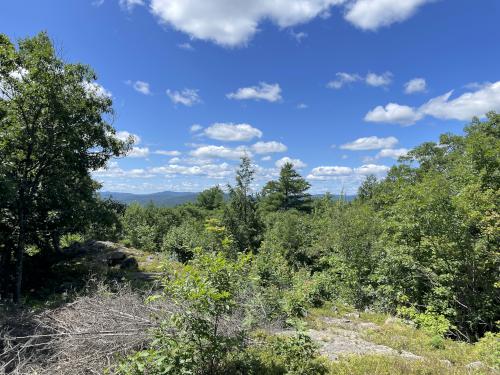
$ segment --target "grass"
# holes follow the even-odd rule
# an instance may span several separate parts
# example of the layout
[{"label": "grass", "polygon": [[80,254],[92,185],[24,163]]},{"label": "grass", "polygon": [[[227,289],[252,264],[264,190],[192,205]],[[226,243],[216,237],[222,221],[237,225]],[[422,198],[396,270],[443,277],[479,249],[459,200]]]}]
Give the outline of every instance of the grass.
[{"label": "grass", "polygon": [[395,375],[399,374],[412,375],[464,375],[495,374],[496,372],[490,369],[468,369],[463,367],[450,366],[431,359],[419,360],[406,360],[396,357],[368,355],[362,356],[351,356],[339,359],[340,361],[331,363],[329,374],[334,375]]},{"label": "grass", "polygon": [[[320,329],[326,329],[333,326],[324,321],[324,317],[337,318],[347,318],[353,322],[370,322],[376,324],[378,328],[361,330],[360,334],[363,339],[378,344],[387,346],[401,352],[407,351],[425,358],[421,360],[411,360],[403,358],[377,355],[354,355],[340,358],[338,362],[331,362],[330,374],[368,374],[372,375],[395,374],[498,374],[500,369],[500,334],[490,334],[475,344],[460,342],[434,335],[426,331],[407,324],[401,320],[392,318],[387,314],[372,312],[363,312],[356,315],[352,307],[342,304],[328,304],[323,307],[311,309],[306,321],[309,328]],[[469,369],[464,366],[477,361],[482,362],[486,367],[475,369]]]}]

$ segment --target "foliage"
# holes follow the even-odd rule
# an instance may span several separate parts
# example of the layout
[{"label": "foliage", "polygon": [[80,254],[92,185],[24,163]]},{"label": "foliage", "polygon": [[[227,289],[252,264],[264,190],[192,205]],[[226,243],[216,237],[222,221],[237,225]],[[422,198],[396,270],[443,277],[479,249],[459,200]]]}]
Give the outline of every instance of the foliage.
[{"label": "foliage", "polygon": [[265,212],[274,212],[280,210],[296,209],[300,211],[309,211],[311,204],[311,197],[306,191],[310,188],[310,184],[294,169],[292,163],[287,162],[282,167],[280,171],[280,176],[278,181],[269,181],[262,190],[262,196],[260,204],[260,208]]},{"label": "foliage", "polygon": [[166,298],[179,308],[178,310],[161,323],[161,328],[154,334],[155,338],[149,349],[137,352],[123,363],[120,372],[124,374],[223,374],[233,355],[243,349],[245,333],[241,325],[231,326],[231,320],[238,306],[238,296],[241,291],[250,260],[250,255],[240,255],[236,261],[229,260],[220,252],[203,252],[199,248],[195,257],[185,265],[178,267],[163,278],[164,294],[154,298]]},{"label": "foliage", "polygon": [[229,200],[224,210],[223,219],[223,223],[230,233],[236,247],[240,251],[256,250],[259,247],[261,234],[261,224],[257,209],[256,197],[251,192],[251,185],[254,179],[255,172],[248,157],[243,157],[239,168],[236,174],[236,187],[229,186]]},{"label": "foliage", "polygon": [[198,194],[196,201],[197,205],[205,209],[210,210],[215,210],[221,208],[223,204],[224,200],[224,193],[218,185],[213,187],[205,190]]},{"label": "foliage", "polygon": [[114,136],[115,131],[108,121],[113,112],[111,98],[103,92],[95,82],[96,74],[86,65],[65,63],[57,54],[47,34],[41,33],[34,37],[20,40],[17,47],[4,35],[0,35],[0,122],[2,130],[0,134],[0,195],[1,229],[2,273],[11,275],[15,282],[5,284],[2,296],[13,294],[14,300],[19,301],[21,292],[24,252],[29,245],[37,245],[43,253],[48,253],[59,250],[59,238],[62,234],[82,231],[92,218],[91,211],[99,205],[95,192],[100,187],[91,177],[90,172],[102,168],[111,157],[122,155],[130,145],[119,140]]}]

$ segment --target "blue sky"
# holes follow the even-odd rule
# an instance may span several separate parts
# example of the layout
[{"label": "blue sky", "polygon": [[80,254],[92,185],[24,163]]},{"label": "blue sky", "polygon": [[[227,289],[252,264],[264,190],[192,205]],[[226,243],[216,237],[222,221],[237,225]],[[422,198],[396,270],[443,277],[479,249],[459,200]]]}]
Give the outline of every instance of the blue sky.
[{"label": "blue sky", "polygon": [[111,161],[108,168],[94,174],[105,190],[144,193],[166,190],[199,191],[209,186],[232,182],[239,155],[246,153],[253,158],[257,171],[256,188],[275,176],[282,162],[291,160],[312,185],[312,192],[353,193],[368,173],[382,177],[398,156],[424,141],[435,140],[444,132],[460,133],[473,115],[482,116],[489,110],[500,110],[500,2],[496,0],[186,0],[5,0],[0,3],[0,31],[15,39],[32,35],[42,30],[48,31],[65,61],[89,63],[96,71],[102,94],[112,96],[116,113],[114,124],[121,137],[132,133],[137,142],[130,156]]}]

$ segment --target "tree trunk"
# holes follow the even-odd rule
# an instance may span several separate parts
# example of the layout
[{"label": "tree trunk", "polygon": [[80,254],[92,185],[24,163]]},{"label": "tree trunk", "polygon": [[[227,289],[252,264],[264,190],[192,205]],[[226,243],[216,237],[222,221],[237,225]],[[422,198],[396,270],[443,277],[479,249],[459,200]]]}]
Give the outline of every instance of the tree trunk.
[{"label": "tree trunk", "polygon": [[25,248],[26,240],[26,228],[25,205],[24,201],[25,197],[24,191],[24,187],[22,187],[19,196],[18,211],[19,229],[17,245],[15,251],[15,282],[13,302],[15,303],[19,303],[21,298],[21,292],[23,273],[23,264]]}]

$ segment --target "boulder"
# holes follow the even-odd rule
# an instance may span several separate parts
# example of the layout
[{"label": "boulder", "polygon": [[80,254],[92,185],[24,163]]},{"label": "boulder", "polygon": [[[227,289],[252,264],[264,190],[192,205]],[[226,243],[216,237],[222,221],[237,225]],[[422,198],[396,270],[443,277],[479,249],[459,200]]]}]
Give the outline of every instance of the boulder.
[{"label": "boulder", "polygon": [[121,262],[120,267],[122,269],[130,270],[134,270],[134,271],[138,270],[138,263],[136,259],[132,257],[128,257],[130,258],[127,258]]},{"label": "boulder", "polygon": [[116,251],[108,254],[106,259],[107,261],[108,267],[109,265],[111,267],[119,264],[126,259],[126,254],[122,252],[118,251]]}]

